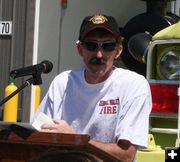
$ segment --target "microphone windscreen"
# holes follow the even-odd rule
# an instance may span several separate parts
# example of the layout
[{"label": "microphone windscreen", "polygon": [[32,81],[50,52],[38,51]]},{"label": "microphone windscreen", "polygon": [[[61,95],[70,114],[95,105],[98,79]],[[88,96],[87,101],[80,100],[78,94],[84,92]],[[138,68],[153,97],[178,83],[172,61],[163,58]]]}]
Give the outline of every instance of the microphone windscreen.
[{"label": "microphone windscreen", "polygon": [[41,64],[42,64],[44,68],[43,73],[48,73],[52,71],[53,66],[52,62],[45,60],[46,61],[42,61]]}]

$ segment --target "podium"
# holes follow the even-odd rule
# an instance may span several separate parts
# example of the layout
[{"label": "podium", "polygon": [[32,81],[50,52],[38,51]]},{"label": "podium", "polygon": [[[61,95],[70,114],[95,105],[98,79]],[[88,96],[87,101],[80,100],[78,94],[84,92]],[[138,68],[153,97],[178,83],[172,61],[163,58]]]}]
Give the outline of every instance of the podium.
[{"label": "podium", "polygon": [[88,143],[90,139],[89,135],[72,134],[50,133],[45,133],[39,132],[35,130],[31,130],[14,125],[12,129],[4,129],[0,130],[0,162],[82,162],[118,162],[118,160],[113,156],[109,154]]}]

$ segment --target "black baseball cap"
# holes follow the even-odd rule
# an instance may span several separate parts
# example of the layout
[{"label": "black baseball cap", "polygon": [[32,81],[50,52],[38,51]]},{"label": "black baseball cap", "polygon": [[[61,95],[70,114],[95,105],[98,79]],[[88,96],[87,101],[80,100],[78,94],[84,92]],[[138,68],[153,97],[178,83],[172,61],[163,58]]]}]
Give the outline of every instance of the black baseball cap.
[{"label": "black baseball cap", "polygon": [[107,30],[112,33],[115,37],[119,37],[121,35],[120,32],[119,27],[115,19],[113,18],[115,17],[104,15],[92,15],[94,16],[89,16],[85,17],[81,25],[80,30],[79,36],[79,40],[83,40],[84,38],[87,34],[88,33],[93,30],[98,28],[102,28]]}]

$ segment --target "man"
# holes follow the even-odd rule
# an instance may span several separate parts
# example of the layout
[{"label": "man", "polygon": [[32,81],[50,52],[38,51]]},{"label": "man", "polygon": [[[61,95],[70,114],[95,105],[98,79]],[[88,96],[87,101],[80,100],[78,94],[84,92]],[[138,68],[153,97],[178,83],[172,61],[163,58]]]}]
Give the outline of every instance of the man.
[{"label": "man", "polygon": [[117,68],[113,66],[113,61],[119,57],[123,49],[122,44],[123,39],[120,35],[118,25],[113,17],[104,15],[94,15],[85,18],[81,25],[79,39],[77,43],[77,48],[80,55],[83,59],[85,66],[75,70],[71,70],[63,72],[56,77],[51,84],[49,90],[41,103],[38,111],[42,111],[53,119],[55,124],[44,124],[41,131],[48,132],[73,133],[84,134],[89,134],[91,138],[90,143],[111,154],[123,162],[131,162],[135,159],[136,149],[147,147],[148,122],[151,109],[151,96],[148,83],[144,77],[128,70]]}]

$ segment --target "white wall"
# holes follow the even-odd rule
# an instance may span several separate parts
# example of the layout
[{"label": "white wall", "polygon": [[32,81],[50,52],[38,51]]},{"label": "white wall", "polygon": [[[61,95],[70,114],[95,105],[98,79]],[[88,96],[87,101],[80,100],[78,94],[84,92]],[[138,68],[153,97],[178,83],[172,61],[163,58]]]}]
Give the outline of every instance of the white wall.
[{"label": "white wall", "polygon": [[180,0],[176,0],[175,2],[174,0],[174,11],[173,12],[179,16],[180,16]]},{"label": "white wall", "polygon": [[78,38],[80,24],[81,24],[82,20],[85,16],[90,15],[101,13],[114,16],[118,20],[119,26],[123,26],[129,19],[136,15],[145,11],[145,2],[138,0],[68,0],[67,9],[63,11],[61,8],[60,0],[40,0],[39,38],[38,45],[38,62],[41,62],[43,60],[49,60],[53,62],[54,66],[53,70],[50,74],[42,75],[43,80],[43,84],[41,85],[42,89],[42,98],[48,89],[49,85],[52,80],[58,73],[63,71],[67,69],[75,68],[82,64],[81,58],[78,55],[75,44]]}]

